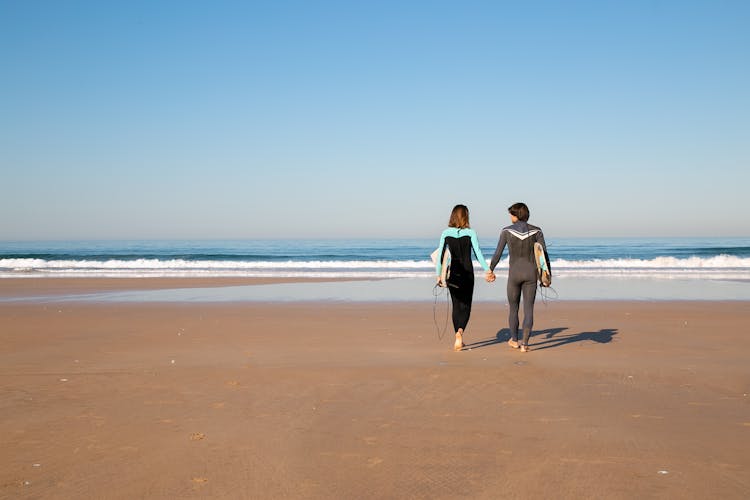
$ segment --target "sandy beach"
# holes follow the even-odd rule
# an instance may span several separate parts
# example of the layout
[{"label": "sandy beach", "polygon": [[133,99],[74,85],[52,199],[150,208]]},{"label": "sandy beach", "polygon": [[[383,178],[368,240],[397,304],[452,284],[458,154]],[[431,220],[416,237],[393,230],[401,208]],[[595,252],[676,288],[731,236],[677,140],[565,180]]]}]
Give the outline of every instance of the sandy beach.
[{"label": "sandy beach", "polygon": [[[561,301],[538,305],[531,352],[524,354],[507,346],[506,309],[502,303],[479,303],[474,309],[462,352],[451,352],[451,331],[439,340],[433,320],[433,303],[339,303],[115,304],[51,302],[0,304],[0,413],[3,423],[0,498],[747,498],[750,494],[750,373],[749,302]],[[172,283],[83,280],[19,280],[43,295],[99,289],[176,286]],[[18,292],[17,284],[0,282],[3,297]],[[215,279],[200,286],[224,286]]]}]

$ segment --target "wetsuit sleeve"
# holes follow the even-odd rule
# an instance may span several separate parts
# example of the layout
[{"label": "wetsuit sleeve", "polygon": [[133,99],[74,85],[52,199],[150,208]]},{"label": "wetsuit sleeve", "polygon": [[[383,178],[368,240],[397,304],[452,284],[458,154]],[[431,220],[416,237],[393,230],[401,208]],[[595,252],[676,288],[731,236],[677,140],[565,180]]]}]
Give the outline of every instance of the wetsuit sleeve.
[{"label": "wetsuit sleeve", "polygon": [[552,271],[551,267],[551,263],[547,250],[546,243],[543,234],[541,230],[541,228],[537,234],[537,242],[539,242],[542,246],[549,273],[550,273],[551,276]]},{"label": "wetsuit sleeve", "polygon": [[506,238],[506,233],[504,229],[500,235],[496,250],[492,258],[489,266],[491,271],[495,271],[494,270],[500,259],[507,243]]},{"label": "wetsuit sleeve", "polygon": [[472,230],[471,237],[471,241],[474,252],[475,255],[480,264],[485,271],[489,271],[489,267],[484,257],[478,242],[477,234]]},{"label": "wetsuit sleeve", "polygon": [[441,235],[438,246],[439,252],[438,258],[436,260],[436,275],[441,277],[442,269],[442,265],[446,248],[445,247],[445,235],[446,237],[445,230]]}]

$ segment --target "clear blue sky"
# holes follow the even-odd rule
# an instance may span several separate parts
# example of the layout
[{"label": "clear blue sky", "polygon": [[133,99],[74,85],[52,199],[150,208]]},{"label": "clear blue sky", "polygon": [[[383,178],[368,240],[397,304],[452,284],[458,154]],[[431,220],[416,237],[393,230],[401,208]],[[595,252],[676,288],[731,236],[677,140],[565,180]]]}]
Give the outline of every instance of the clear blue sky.
[{"label": "clear blue sky", "polygon": [[744,0],[500,1],[445,1],[101,2],[0,0],[0,239],[161,238],[427,237],[440,234],[454,203],[467,203],[481,240],[491,241],[507,220],[506,206],[524,200],[548,236],[750,236],[750,2]]}]

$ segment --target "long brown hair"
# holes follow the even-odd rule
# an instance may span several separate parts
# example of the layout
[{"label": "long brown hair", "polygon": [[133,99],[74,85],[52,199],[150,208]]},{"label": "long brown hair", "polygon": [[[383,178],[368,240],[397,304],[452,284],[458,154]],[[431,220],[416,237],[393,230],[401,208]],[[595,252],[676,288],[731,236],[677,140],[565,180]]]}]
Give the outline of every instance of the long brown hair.
[{"label": "long brown hair", "polygon": [[470,228],[469,219],[469,210],[465,205],[459,204],[454,207],[451,213],[449,221],[448,226],[463,229]]}]

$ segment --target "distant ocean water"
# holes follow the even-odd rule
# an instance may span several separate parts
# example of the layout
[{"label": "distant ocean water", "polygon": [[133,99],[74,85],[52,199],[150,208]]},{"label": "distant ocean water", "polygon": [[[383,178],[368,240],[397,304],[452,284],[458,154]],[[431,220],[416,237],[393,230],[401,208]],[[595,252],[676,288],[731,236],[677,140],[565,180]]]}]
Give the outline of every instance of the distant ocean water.
[{"label": "distant ocean water", "polygon": [[[343,278],[392,278],[431,277],[435,272],[429,257],[438,243],[436,239],[311,240],[171,241],[124,241],[0,242],[0,278],[17,277],[320,277]],[[750,238],[726,238],[576,239],[547,237],[554,276],[577,276],[642,277],[750,280]],[[482,250],[489,261],[493,253],[495,241],[484,240]],[[507,269],[507,250],[498,270]]]}]

